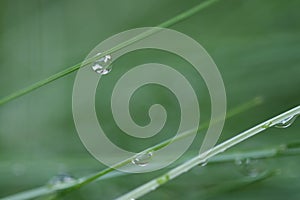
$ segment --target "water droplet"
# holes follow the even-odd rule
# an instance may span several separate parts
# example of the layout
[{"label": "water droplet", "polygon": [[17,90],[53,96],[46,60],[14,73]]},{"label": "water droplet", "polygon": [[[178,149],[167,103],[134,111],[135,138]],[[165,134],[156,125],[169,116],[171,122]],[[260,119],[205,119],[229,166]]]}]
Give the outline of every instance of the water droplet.
[{"label": "water droplet", "polygon": [[[99,74],[104,75],[108,74],[112,69],[111,60],[112,59],[110,55],[107,55],[103,57],[94,62],[93,66],[92,67],[93,71],[94,71]],[[99,53],[95,55],[97,55],[97,56],[101,54],[102,53]]]},{"label": "water droplet", "polygon": [[48,185],[52,187],[61,188],[62,188],[71,184],[74,184],[76,181],[76,179],[68,174],[67,174],[63,173],[65,174],[60,174],[55,176],[49,180]]},{"label": "water droplet", "polygon": [[236,159],[235,162],[236,165],[242,165],[243,161],[240,159]]},{"label": "water droplet", "polygon": [[253,161],[249,158],[245,158],[241,159],[236,159],[235,162],[236,165],[247,165],[251,163]]},{"label": "water droplet", "polygon": [[148,165],[148,164],[152,158],[153,154],[153,152],[146,152],[148,153],[144,153],[137,155],[133,160],[132,158],[132,163],[139,166],[143,167],[147,165]]},{"label": "water droplet", "polygon": [[299,114],[291,116],[290,116],[283,120],[274,126],[277,128],[286,128],[290,127],[299,115]]},{"label": "water droplet", "polygon": [[259,160],[255,160],[248,158],[244,159],[237,159],[236,158],[235,163],[239,168],[242,174],[247,175],[245,176],[255,177],[264,172],[265,172],[265,165],[264,167],[263,163],[259,162]]}]

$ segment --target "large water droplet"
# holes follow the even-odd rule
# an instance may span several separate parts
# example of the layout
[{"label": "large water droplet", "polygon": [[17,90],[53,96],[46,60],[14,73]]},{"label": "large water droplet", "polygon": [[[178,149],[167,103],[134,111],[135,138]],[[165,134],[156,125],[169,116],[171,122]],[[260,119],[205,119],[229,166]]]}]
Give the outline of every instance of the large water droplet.
[{"label": "large water droplet", "polygon": [[148,153],[144,153],[137,155],[133,160],[132,158],[132,163],[134,164],[142,167],[148,165],[148,164],[151,160],[153,155],[153,152],[146,152]]},{"label": "large water droplet", "polygon": [[299,115],[299,114],[291,116],[290,116],[283,120],[274,126],[277,128],[286,128],[290,127]]},{"label": "large water droplet", "polygon": [[[107,55],[103,57],[94,62],[94,64],[92,66],[93,71],[94,71],[99,74],[104,75],[108,74],[112,69],[111,60],[112,59],[110,55]],[[99,53],[95,55],[97,55],[97,56],[101,54],[102,53]]]},{"label": "large water droplet", "polygon": [[48,185],[52,187],[62,188],[71,184],[74,184],[76,181],[76,179],[70,175],[63,173],[65,174],[60,174],[55,176],[49,180]]}]

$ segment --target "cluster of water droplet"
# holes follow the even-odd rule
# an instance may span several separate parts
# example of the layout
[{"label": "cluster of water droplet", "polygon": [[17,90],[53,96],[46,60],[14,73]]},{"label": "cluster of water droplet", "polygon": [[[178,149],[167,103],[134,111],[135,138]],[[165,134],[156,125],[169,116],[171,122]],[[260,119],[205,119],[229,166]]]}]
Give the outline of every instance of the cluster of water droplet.
[{"label": "cluster of water droplet", "polygon": [[[92,66],[93,71],[94,71],[99,74],[104,75],[108,74],[112,69],[111,61],[112,57],[109,55],[107,55],[103,57],[94,62],[94,64]],[[95,55],[97,56],[102,55],[100,54],[102,53],[98,53],[98,54]]]}]

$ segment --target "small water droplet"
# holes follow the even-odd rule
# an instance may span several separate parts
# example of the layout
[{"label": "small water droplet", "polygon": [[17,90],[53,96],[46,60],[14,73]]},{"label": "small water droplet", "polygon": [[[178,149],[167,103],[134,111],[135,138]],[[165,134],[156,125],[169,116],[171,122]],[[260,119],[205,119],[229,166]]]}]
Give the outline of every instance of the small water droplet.
[{"label": "small water droplet", "polygon": [[76,182],[76,179],[70,175],[68,174],[62,173],[64,174],[59,174],[55,176],[49,180],[48,185],[50,185],[52,187],[56,187],[58,188],[66,186],[72,184]]},{"label": "small water droplet", "polygon": [[290,116],[283,120],[274,126],[277,128],[286,128],[290,127],[299,115],[299,114],[291,116]]},{"label": "small water droplet", "polygon": [[[110,55],[107,55],[103,57],[94,62],[93,66],[92,67],[93,71],[94,71],[99,74],[104,75],[108,74],[112,69],[111,60],[112,59]],[[97,56],[101,54],[102,53],[99,53],[95,55],[97,55]]]},{"label": "small water droplet", "polygon": [[148,153],[144,153],[137,155],[133,160],[132,158],[132,163],[139,166],[143,167],[147,165],[149,165],[147,164],[151,161],[153,154],[153,152],[146,152]]},{"label": "small water droplet", "polygon": [[251,163],[251,159],[249,158],[245,158],[241,159],[236,159],[235,162],[236,165],[247,165]]},{"label": "small water droplet", "polygon": [[240,169],[241,173],[247,176],[254,177],[255,177],[264,172],[265,171],[264,167],[265,168],[263,164],[257,160],[249,159],[251,158],[248,158],[244,159],[236,159],[235,161],[235,165],[237,165]]}]

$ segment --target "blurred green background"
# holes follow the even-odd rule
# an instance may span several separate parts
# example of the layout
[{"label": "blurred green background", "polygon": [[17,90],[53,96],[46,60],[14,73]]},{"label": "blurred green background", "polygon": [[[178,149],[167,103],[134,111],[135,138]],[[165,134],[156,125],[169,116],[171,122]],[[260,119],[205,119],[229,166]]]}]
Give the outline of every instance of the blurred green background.
[{"label": "blurred green background", "polygon": [[[171,28],[188,35],[201,43],[215,61],[223,77],[226,89],[229,110],[243,103],[258,97],[265,99],[262,104],[227,120],[220,141],[227,139],[252,126],[299,104],[300,94],[300,23],[299,0],[223,0]],[[4,96],[64,69],[83,60],[86,56],[98,43],[115,34],[132,28],[154,26],[196,5],[202,1],[158,0],[149,1],[143,0],[112,1],[89,0],[0,0],[0,98]],[[60,173],[70,173],[77,178],[100,170],[105,167],[88,153],[77,135],[72,116],[72,88],[76,72],[0,107],[0,197],[2,197],[43,185],[52,177]],[[268,169],[280,170],[280,174],[263,181],[248,185],[238,181],[247,178],[234,163],[216,164],[196,168],[141,199],[273,199],[299,199],[300,177],[299,169],[300,156],[261,160],[256,165]],[[160,62],[172,66],[185,74],[191,81],[200,100],[202,120],[208,119],[210,108],[209,97],[204,84],[194,73],[190,66],[174,56],[155,51],[147,50],[128,55],[115,64],[112,72],[103,78],[103,88],[99,87],[97,95],[97,110],[102,123],[113,133],[118,132],[109,111],[108,93],[118,75],[136,65],[149,62]],[[168,100],[173,99],[172,94],[162,88],[161,87],[143,88],[133,98],[134,103],[131,107],[133,118],[140,124],[148,124],[147,110],[152,103],[162,103],[170,113],[171,118],[164,130],[167,134],[163,134],[154,141],[147,141],[146,146],[150,146],[164,138],[171,137],[178,123],[178,103]],[[162,172],[122,176],[95,182],[64,197],[66,199],[112,199],[153,178]],[[300,123],[296,121],[294,125],[287,129],[271,129],[235,147],[231,151],[266,148],[281,144],[300,141],[299,131]],[[111,139],[117,144],[130,150],[142,150],[145,144],[140,141],[130,141],[122,136],[111,134]]]}]

